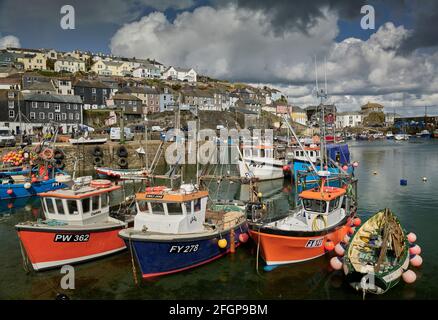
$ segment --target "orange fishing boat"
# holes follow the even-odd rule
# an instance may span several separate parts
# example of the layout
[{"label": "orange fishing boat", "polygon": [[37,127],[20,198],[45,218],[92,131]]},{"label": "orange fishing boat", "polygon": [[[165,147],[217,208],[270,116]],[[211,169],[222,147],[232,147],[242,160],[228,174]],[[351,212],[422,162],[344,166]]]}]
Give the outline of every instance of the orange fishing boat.
[{"label": "orange fishing boat", "polygon": [[355,193],[352,183],[347,183],[340,187],[326,186],[327,178],[330,174],[326,171],[319,171],[318,174],[321,179],[321,183],[318,187],[299,193],[299,206],[294,210],[289,212],[287,216],[267,221],[253,221],[249,223],[249,232],[251,237],[260,247],[262,256],[268,266],[271,266],[294,263],[310,260],[321,256],[341,242],[347,234],[353,232],[352,224],[356,211]]}]

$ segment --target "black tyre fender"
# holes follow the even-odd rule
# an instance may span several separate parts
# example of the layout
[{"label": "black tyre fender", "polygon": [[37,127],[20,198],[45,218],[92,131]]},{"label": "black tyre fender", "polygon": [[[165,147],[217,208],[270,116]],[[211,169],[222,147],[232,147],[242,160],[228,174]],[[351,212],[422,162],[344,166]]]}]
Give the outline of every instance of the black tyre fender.
[{"label": "black tyre fender", "polygon": [[93,162],[93,164],[99,166],[103,164],[103,158],[98,156],[95,156]]},{"label": "black tyre fender", "polygon": [[125,146],[121,146],[118,148],[117,155],[121,158],[126,158],[128,155],[128,151]]},{"label": "black tyre fender", "polygon": [[118,165],[122,168],[127,167],[128,165],[128,160],[125,158],[124,157],[120,157],[118,160]]},{"label": "black tyre fender", "polygon": [[93,155],[97,157],[103,157],[103,151],[101,147],[97,146],[96,146],[93,151]]},{"label": "black tyre fender", "polygon": [[59,149],[55,149],[54,152],[54,159],[60,160],[64,160],[65,159],[65,155],[63,151]]}]

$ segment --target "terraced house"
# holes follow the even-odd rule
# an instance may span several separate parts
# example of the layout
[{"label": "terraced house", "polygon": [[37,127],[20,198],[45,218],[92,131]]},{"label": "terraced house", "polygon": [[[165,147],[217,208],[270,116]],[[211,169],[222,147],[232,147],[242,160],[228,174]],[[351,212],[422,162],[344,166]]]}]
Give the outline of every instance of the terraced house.
[{"label": "terraced house", "polygon": [[23,129],[32,132],[39,130],[46,124],[52,122],[56,122],[61,130],[65,133],[71,132],[73,128],[77,128],[79,124],[82,124],[83,119],[82,115],[83,105],[81,98],[79,96],[69,95],[50,94],[28,93],[22,93],[22,101],[20,105],[22,116]]},{"label": "terraced house", "polygon": [[129,94],[138,98],[142,101],[143,114],[146,115],[152,113],[156,113],[160,111],[160,94],[158,90],[154,88],[146,87],[139,87],[132,86],[128,87],[124,87],[117,92]]},{"label": "terraced house", "polygon": [[142,120],[143,118],[142,100],[130,94],[117,92],[112,98],[107,100],[107,107],[117,109],[122,109],[126,120]]},{"label": "terraced house", "polygon": [[106,100],[110,98],[112,88],[108,85],[96,80],[76,80],[73,84],[74,95],[80,96],[84,104],[84,109],[95,109],[104,108],[106,105]]},{"label": "terraced house", "polygon": [[127,75],[131,73],[131,69],[128,62],[117,62],[101,60],[96,61],[91,67],[91,71],[92,71],[99,75],[108,76],[123,76]]},{"label": "terraced house", "polygon": [[61,58],[57,60],[54,64],[54,70],[57,72],[65,71],[73,73],[80,72],[78,71],[84,72],[86,71],[85,64],[85,62],[81,60],[77,59],[73,57],[67,56],[68,57]]}]

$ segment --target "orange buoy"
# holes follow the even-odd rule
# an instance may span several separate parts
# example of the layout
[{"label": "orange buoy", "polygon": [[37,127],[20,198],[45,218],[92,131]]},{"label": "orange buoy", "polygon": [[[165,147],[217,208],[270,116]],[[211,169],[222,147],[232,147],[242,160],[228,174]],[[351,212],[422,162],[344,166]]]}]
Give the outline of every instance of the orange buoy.
[{"label": "orange buoy", "polygon": [[361,225],[361,219],[357,217],[353,219],[353,224],[356,228],[357,227]]},{"label": "orange buoy", "polygon": [[325,250],[330,251],[332,251],[335,247],[335,246],[333,242],[334,241],[328,240],[327,240],[324,245]]},{"label": "orange buoy", "polygon": [[113,183],[109,180],[103,179],[95,179],[90,182],[90,186],[96,188],[107,188],[111,186],[112,184]]}]

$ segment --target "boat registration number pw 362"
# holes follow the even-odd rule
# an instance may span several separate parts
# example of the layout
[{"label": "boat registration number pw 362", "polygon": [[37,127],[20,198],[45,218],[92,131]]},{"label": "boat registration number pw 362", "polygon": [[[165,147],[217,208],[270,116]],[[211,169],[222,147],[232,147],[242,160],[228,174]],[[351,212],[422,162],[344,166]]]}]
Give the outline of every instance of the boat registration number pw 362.
[{"label": "boat registration number pw 362", "polygon": [[183,246],[175,245],[170,247],[169,252],[170,253],[189,253],[198,251],[199,247],[199,244],[194,244],[196,245],[181,245]]},{"label": "boat registration number pw 362", "polygon": [[56,234],[54,238],[54,242],[87,242],[89,239],[90,235],[88,234]]}]

